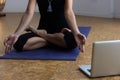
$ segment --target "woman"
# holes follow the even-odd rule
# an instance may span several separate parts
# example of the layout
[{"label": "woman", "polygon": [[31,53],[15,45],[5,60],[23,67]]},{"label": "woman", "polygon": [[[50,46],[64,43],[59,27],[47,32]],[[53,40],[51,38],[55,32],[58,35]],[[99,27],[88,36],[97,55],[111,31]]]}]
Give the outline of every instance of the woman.
[{"label": "woman", "polygon": [[[7,38],[4,42],[5,46],[6,46],[6,50],[4,51],[9,52],[11,49],[13,45],[17,51],[30,50],[31,50],[43,47],[47,45],[52,45],[57,46],[62,48],[71,49],[75,48],[77,45],[80,49],[82,53],[84,50],[84,48],[86,37],[81,33],[79,31],[76,23],[75,16],[72,9],[73,0],[29,0],[28,5],[26,11],[23,16],[19,25],[15,32]],[[37,3],[39,7],[40,15],[41,15],[39,25],[37,29],[35,29],[31,27],[29,27],[29,24],[33,16],[36,3]],[[21,35],[22,32],[26,30],[30,30],[32,31],[25,34]]]}]

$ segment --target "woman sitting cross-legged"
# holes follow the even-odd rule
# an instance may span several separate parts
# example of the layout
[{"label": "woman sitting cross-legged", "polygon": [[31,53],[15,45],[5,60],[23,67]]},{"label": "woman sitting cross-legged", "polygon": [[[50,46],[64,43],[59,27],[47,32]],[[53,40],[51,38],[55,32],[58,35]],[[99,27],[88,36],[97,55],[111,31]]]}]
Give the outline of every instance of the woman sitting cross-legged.
[{"label": "woman sitting cross-legged", "polygon": [[[72,8],[73,0],[28,0],[28,5],[26,10],[17,29],[16,29],[14,33],[9,36],[5,39],[4,43],[6,47],[5,51],[8,52],[12,49],[13,46],[17,51],[31,50],[43,47],[47,45],[53,45],[57,46],[61,48],[70,49],[72,49],[78,46],[82,52],[84,51],[84,47],[86,39],[86,38],[78,29],[78,28],[73,10]],[[37,29],[30,27],[28,27],[33,16],[36,3],[38,4],[40,16],[39,24],[37,28]],[[27,30],[26,29],[31,31],[26,32],[28,33],[22,34],[23,31],[25,31]]]}]

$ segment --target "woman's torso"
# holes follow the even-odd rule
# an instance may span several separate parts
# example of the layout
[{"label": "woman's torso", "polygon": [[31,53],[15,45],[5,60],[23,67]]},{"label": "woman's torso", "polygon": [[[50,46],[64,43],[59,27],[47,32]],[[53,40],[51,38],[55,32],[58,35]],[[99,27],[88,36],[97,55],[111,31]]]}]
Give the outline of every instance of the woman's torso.
[{"label": "woman's torso", "polygon": [[52,12],[48,12],[49,0],[37,0],[38,5],[39,7],[40,15],[41,15],[38,29],[46,29],[48,33],[51,33],[60,32],[62,28],[66,27],[69,28],[66,20],[64,14],[64,10],[65,0],[52,0],[51,3],[52,8]]}]

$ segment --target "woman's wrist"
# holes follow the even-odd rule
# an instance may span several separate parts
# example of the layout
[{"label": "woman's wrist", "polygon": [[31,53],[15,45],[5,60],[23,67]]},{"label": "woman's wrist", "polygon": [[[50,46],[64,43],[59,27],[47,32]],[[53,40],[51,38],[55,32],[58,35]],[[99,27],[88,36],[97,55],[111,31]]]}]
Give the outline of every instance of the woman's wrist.
[{"label": "woman's wrist", "polygon": [[75,32],[72,34],[76,35],[80,34],[78,35],[84,35],[80,32]]},{"label": "woman's wrist", "polygon": [[17,33],[13,33],[13,36],[18,37],[21,35]]}]

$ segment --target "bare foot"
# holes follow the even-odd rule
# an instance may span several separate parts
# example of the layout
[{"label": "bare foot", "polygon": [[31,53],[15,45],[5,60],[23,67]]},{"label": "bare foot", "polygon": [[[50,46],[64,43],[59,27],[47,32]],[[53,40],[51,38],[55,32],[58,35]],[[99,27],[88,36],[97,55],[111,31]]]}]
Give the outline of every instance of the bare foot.
[{"label": "bare foot", "polygon": [[33,27],[29,26],[24,30],[28,32],[33,30]]},{"label": "bare foot", "polygon": [[47,31],[43,29],[41,30],[37,30],[37,34],[42,37],[43,36],[47,34]]},{"label": "bare foot", "polygon": [[28,26],[30,27],[27,27],[26,31],[30,31],[40,36],[42,36],[48,33],[47,32],[47,31],[43,29],[38,30],[33,28],[34,27]]},{"label": "bare foot", "polygon": [[71,32],[71,30],[67,28],[63,28],[61,31],[62,33],[67,32]]}]

